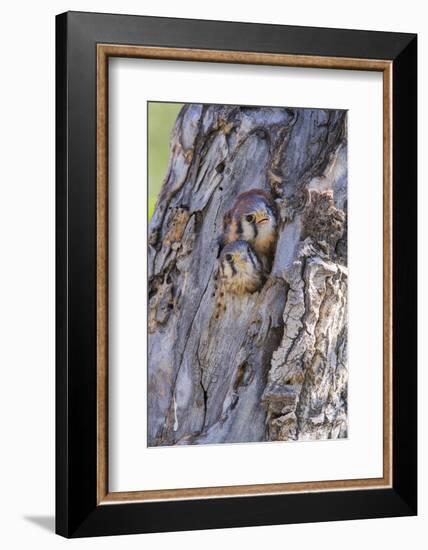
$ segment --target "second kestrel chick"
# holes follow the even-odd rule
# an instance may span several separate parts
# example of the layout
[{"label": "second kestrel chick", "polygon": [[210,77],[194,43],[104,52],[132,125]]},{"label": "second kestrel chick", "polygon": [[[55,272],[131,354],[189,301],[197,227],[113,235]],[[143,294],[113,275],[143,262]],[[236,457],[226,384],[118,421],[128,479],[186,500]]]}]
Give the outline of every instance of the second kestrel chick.
[{"label": "second kestrel chick", "polygon": [[243,240],[250,243],[261,260],[265,269],[270,270],[274,252],[277,234],[277,215],[275,206],[269,195],[260,189],[255,189],[242,193],[237,197],[233,206],[224,216],[223,225],[222,243],[227,244],[239,240]]},{"label": "second kestrel chick", "polygon": [[226,245],[222,251],[219,260],[220,266],[219,270],[220,282],[222,290],[235,294],[253,293],[262,286],[264,279],[264,270],[261,262],[248,242],[241,240],[237,240]]}]

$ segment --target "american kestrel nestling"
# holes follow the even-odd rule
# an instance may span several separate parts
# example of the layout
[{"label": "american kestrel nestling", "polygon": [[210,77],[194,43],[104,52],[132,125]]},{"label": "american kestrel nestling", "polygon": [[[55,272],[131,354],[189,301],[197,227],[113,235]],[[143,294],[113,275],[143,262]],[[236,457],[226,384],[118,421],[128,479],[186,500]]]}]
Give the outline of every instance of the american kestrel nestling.
[{"label": "american kestrel nestling", "polygon": [[223,226],[222,244],[224,245],[239,240],[247,241],[253,246],[255,251],[262,262],[265,270],[270,270],[276,241],[277,227],[277,217],[275,205],[267,193],[259,189],[253,189],[238,195],[232,208],[224,215]]},{"label": "american kestrel nestling", "polygon": [[262,286],[264,278],[264,272],[262,264],[249,243],[242,240],[237,240],[226,245],[222,251],[219,260],[219,277],[222,290],[234,294],[253,293]]}]

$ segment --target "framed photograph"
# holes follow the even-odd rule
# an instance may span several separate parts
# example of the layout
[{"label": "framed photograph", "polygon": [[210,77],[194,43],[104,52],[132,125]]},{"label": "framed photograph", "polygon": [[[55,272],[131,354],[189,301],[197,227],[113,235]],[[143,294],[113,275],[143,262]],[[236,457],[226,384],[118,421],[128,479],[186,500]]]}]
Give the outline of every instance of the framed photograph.
[{"label": "framed photograph", "polygon": [[417,509],[416,274],[416,35],[408,34],[69,12],[56,17],[57,215],[56,528],[59,535],[75,537],[414,515]]}]

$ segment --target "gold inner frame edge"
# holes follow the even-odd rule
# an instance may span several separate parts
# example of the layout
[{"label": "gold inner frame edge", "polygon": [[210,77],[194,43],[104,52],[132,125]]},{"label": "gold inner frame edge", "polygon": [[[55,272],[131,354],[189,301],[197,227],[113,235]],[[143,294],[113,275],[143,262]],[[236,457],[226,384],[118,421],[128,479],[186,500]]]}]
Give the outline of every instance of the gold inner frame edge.
[{"label": "gold inner frame edge", "polygon": [[[97,171],[96,182],[97,212],[96,216],[97,230],[96,252],[97,256],[97,448],[97,505],[106,505],[115,503],[233,497],[292,493],[385,488],[392,486],[392,422],[393,418],[392,389],[392,130],[392,62],[384,60],[371,60],[356,58],[346,58],[198,49],[134,46],[115,44],[97,44],[97,92],[96,96],[97,122]],[[109,492],[108,485],[108,61],[109,57],[124,57],[171,60],[230,63],[315,68],[375,71],[383,72],[383,477],[376,478],[246,485],[232,486],[117,492]]]}]

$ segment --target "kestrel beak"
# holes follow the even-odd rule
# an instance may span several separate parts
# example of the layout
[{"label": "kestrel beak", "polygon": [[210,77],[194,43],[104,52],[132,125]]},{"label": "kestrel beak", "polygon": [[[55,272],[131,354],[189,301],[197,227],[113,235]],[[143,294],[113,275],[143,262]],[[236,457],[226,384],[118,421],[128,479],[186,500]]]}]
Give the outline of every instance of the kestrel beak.
[{"label": "kestrel beak", "polygon": [[248,259],[247,257],[240,254],[235,260],[234,265],[239,268],[245,269],[245,268],[248,263]]},{"label": "kestrel beak", "polygon": [[269,219],[266,214],[264,214],[256,220],[256,223],[261,225],[266,223],[270,220]]}]

